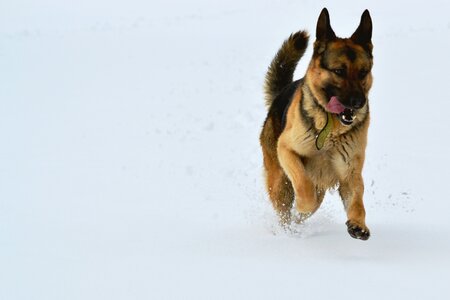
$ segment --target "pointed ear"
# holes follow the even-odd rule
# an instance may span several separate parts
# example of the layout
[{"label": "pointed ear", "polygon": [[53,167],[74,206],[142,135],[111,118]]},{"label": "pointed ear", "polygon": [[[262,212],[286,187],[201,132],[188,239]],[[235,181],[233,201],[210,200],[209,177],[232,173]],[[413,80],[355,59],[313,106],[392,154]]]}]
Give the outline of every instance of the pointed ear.
[{"label": "pointed ear", "polygon": [[316,38],[318,41],[322,41],[331,40],[335,38],[336,38],[336,36],[332,28],[331,29],[329,14],[327,9],[323,8],[320,15],[317,23],[316,32]]},{"label": "pointed ear", "polygon": [[372,32],[372,21],[368,10],[366,9],[362,14],[360,23],[358,27],[351,37],[352,40],[356,43],[363,46],[364,47],[368,46],[371,44]]}]

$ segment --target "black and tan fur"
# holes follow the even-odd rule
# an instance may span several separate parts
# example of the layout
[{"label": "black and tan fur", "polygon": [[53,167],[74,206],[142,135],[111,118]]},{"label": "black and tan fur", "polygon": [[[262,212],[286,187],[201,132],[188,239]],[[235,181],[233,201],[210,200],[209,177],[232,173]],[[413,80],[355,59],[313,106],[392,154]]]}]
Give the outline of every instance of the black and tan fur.
[{"label": "black and tan fur", "polygon": [[[348,231],[352,237],[365,240],[369,238],[370,234],[365,222],[365,211],[363,203],[364,185],[362,175],[370,116],[368,102],[368,94],[372,84],[372,22],[367,9],[363,14],[358,28],[350,38],[338,38],[332,30],[327,9],[323,9],[318,20],[313,55],[305,76],[301,79],[293,82],[293,73],[308,44],[308,35],[304,30],[293,34],[285,41],[269,67],[265,83],[266,103],[269,109],[260,137],[263,154],[267,188],[270,199],[283,224],[291,223],[291,209],[295,203],[295,207],[299,213],[307,215],[315,212],[319,207],[327,190],[338,186],[348,217]],[[322,149],[318,150],[315,143],[317,135],[326,124],[327,116],[326,106],[332,95],[338,96],[344,106],[355,108],[355,121],[350,125],[346,126],[339,121],[338,115],[333,114],[333,130],[326,140]]]}]

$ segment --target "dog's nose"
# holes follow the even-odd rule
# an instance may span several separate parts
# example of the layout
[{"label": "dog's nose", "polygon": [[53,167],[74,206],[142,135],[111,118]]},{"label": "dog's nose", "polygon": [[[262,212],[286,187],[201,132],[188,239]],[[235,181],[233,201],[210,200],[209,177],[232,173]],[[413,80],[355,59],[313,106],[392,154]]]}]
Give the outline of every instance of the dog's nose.
[{"label": "dog's nose", "polygon": [[362,108],[365,104],[365,97],[351,97],[350,100],[351,108],[354,109],[358,109]]}]

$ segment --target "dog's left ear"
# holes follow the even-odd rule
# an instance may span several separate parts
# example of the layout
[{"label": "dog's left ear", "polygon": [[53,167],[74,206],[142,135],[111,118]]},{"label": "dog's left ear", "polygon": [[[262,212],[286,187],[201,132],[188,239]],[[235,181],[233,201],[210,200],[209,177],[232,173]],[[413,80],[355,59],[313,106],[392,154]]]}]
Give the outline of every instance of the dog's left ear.
[{"label": "dog's left ear", "polygon": [[362,14],[360,23],[358,27],[351,37],[352,40],[356,43],[362,46],[371,50],[372,46],[371,37],[372,39],[372,22],[369,11],[366,9]]}]

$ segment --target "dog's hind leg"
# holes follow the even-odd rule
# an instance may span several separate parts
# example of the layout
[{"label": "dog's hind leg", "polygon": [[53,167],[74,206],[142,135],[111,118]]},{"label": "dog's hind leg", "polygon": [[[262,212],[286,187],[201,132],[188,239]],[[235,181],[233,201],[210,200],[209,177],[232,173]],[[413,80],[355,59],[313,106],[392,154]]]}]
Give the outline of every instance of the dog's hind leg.
[{"label": "dog's hind leg", "polygon": [[266,187],[273,206],[280,218],[280,222],[285,225],[291,222],[291,210],[294,199],[294,194],[291,183],[279,164],[277,157],[272,154],[263,147],[264,164],[266,179]]}]

